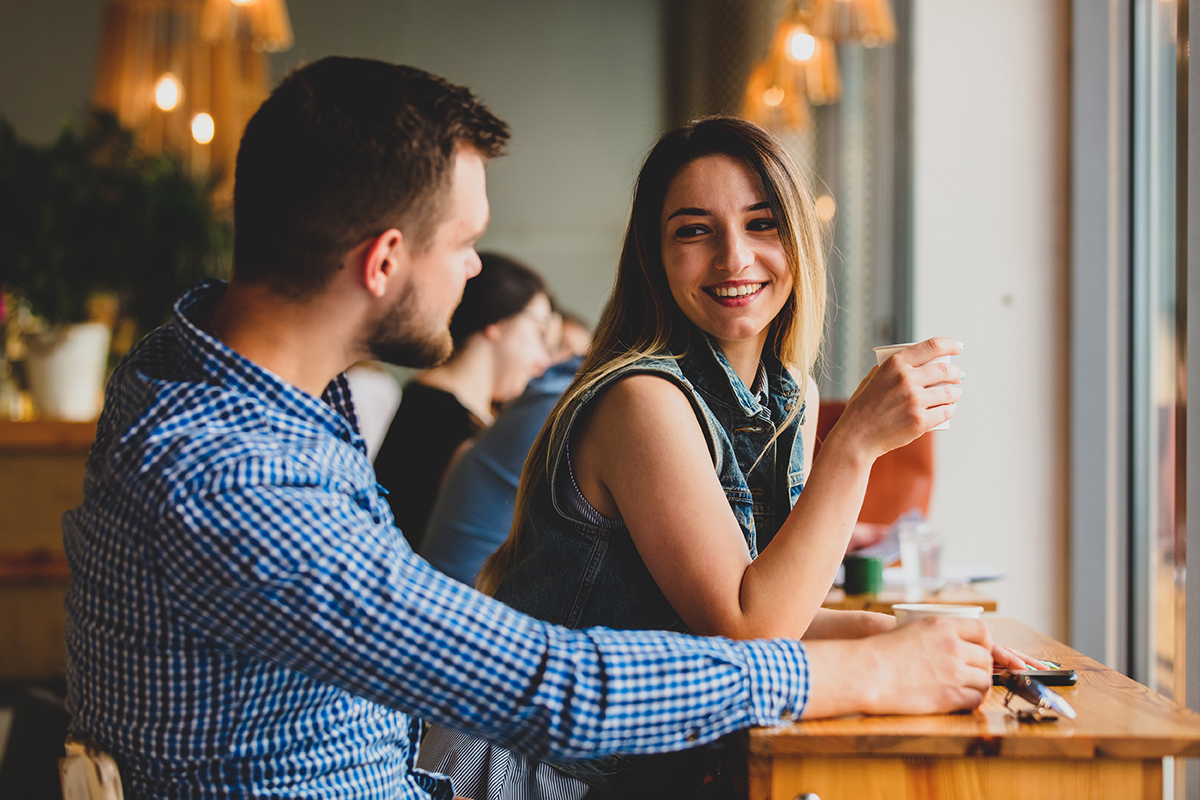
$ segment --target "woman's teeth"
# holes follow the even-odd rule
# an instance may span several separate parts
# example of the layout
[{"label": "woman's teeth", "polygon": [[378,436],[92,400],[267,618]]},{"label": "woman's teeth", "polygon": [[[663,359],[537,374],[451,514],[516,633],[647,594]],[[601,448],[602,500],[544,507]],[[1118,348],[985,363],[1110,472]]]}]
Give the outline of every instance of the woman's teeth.
[{"label": "woman's teeth", "polygon": [[716,297],[737,297],[752,294],[758,291],[765,283],[753,283],[729,287],[713,287],[711,291]]}]

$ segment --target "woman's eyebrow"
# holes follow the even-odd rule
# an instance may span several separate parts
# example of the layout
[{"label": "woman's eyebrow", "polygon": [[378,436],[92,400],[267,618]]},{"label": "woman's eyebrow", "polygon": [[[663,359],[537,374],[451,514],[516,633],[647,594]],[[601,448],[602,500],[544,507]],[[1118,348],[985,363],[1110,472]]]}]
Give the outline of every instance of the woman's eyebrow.
[{"label": "woman's eyebrow", "polygon": [[695,207],[682,207],[672,213],[667,217],[667,221],[677,216],[683,215],[696,216],[707,216],[711,213],[707,210]]},{"label": "woman's eyebrow", "polygon": [[766,201],[763,201],[747,207],[746,211],[770,210],[770,203]]}]

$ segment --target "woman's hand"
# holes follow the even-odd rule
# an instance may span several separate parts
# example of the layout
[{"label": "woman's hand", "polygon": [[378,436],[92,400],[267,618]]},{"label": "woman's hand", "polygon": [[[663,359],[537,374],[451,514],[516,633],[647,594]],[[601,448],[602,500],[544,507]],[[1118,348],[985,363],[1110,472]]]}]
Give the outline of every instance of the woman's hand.
[{"label": "woman's hand", "polygon": [[828,437],[865,451],[866,457],[873,458],[908,443],[953,416],[955,404],[961,395],[961,370],[955,365],[947,363],[932,363],[935,358],[960,354],[962,346],[952,338],[936,337],[919,343],[896,353],[870,372],[856,390]]}]

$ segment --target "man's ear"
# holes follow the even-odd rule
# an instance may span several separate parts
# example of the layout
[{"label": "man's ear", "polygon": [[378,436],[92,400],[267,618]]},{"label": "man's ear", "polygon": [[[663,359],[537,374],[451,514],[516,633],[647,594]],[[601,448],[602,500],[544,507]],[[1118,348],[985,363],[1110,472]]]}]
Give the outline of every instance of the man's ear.
[{"label": "man's ear", "polygon": [[383,297],[386,293],[389,282],[403,280],[408,262],[408,256],[402,232],[392,227],[373,239],[367,242],[360,261],[364,286],[374,297]]}]

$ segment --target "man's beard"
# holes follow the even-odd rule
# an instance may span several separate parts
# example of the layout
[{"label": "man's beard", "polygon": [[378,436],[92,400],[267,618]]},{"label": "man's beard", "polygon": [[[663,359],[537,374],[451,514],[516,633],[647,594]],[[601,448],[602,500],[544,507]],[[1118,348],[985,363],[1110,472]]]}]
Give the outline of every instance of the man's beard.
[{"label": "man's beard", "polygon": [[445,361],[453,352],[453,344],[449,331],[449,321],[431,322],[423,317],[419,292],[410,281],[394,304],[377,322],[374,330],[365,344],[374,358],[393,365],[423,369],[435,366]]}]

